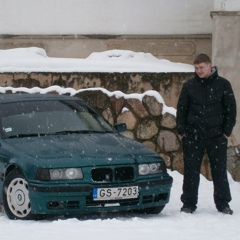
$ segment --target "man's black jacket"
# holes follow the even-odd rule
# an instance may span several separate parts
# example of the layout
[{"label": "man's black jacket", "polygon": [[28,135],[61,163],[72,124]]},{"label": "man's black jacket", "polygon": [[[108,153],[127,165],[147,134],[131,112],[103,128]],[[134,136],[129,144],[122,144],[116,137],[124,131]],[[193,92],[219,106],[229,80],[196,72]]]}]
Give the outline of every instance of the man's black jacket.
[{"label": "man's black jacket", "polygon": [[230,82],[222,77],[218,76],[217,68],[213,67],[211,76],[206,79],[200,79],[196,73],[195,77],[187,81],[183,86],[179,99],[177,109],[177,127],[179,135],[191,135],[203,138],[211,138],[225,134],[226,136],[230,135],[235,124],[236,120],[236,103],[233,91]]}]

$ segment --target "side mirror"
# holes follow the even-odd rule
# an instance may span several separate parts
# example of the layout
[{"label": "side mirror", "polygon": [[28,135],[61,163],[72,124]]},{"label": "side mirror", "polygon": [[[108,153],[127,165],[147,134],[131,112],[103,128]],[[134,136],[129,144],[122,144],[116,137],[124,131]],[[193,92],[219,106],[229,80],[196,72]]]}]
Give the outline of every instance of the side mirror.
[{"label": "side mirror", "polygon": [[125,123],[118,123],[114,125],[114,127],[117,131],[118,132],[125,132],[127,129],[127,127]]}]

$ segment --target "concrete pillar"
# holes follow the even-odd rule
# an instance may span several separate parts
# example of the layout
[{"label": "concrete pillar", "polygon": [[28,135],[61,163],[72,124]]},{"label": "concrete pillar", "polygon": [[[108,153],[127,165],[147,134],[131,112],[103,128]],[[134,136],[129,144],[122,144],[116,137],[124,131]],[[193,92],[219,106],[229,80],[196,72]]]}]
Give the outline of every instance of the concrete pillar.
[{"label": "concrete pillar", "polygon": [[236,146],[240,144],[240,0],[216,0],[214,6],[217,11],[211,12],[211,16],[213,20],[212,52],[212,56],[213,64],[218,67],[219,75],[227,79],[231,82],[235,95],[237,103],[237,122],[232,135],[229,142],[229,146]]}]

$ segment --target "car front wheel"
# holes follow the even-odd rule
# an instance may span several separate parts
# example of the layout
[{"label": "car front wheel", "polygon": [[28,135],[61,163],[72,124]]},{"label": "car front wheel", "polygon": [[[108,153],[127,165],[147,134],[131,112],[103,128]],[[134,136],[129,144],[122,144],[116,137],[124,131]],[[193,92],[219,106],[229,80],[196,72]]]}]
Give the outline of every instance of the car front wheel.
[{"label": "car front wheel", "polygon": [[162,206],[153,207],[141,209],[140,212],[142,214],[158,214],[162,211],[165,206],[166,205],[162,205]]},{"label": "car front wheel", "polygon": [[15,170],[8,174],[4,182],[3,195],[3,201],[4,209],[9,219],[30,219],[32,218],[31,211],[31,206],[29,197],[28,184],[24,176],[20,171],[16,170]]}]

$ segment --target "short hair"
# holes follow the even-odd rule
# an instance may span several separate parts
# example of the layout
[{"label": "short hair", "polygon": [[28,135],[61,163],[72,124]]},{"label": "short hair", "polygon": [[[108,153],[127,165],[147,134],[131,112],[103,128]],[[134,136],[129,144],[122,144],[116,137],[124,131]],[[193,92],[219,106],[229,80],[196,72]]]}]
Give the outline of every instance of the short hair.
[{"label": "short hair", "polygon": [[193,64],[197,64],[204,63],[208,64],[211,63],[211,60],[209,56],[203,53],[199,54],[195,57],[195,58],[193,62]]}]

